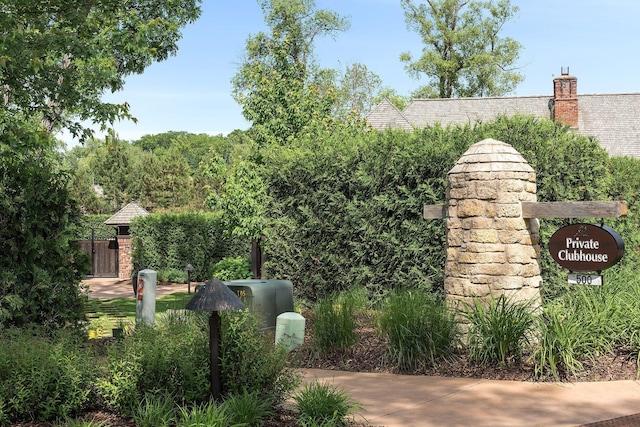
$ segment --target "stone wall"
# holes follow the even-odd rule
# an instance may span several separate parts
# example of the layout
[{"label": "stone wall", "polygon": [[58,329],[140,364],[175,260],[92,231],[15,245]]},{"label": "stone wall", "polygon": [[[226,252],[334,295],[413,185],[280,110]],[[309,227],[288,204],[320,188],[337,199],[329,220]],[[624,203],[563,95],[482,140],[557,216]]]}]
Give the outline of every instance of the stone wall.
[{"label": "stone wall", "polygon": [[447,240],[444,288],[447,300],[451,306],[462,309],[462,302],[471,303],[475,296],[481,297],[505,295],[514,300],[531,302],[536,306],[540,304],[540,290],[541,282],[539,258],[539,224],[537,219],[523,219],[521,202],[536,202],[536,179],[535,172],[521,155],[508,144],[490,138],[472,145],[448,174],[447,215]]}]

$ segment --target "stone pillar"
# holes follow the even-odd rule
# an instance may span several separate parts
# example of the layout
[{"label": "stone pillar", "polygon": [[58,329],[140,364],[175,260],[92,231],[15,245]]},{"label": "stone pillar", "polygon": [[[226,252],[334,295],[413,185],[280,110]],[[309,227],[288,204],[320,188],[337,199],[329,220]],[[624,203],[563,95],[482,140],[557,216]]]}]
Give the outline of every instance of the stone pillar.
[{"label": "stone pillar", "polygon": [[523,219],[521,202],[536,202],[536,181],[535,172],[521,155],[508,144],[490,138],[472,145],[448,174],[447,237],[447,250],[444,287],[447,301],[452,306],[462,310],[461,301],[471,303],[474,296],[484,297],[504,295],[515,300],[532,301],[535,306],[540,304],[540,290],[541,282],[539,258],[539,224],[537,219]]},{"label": "stone pillar", "polygon": [[130,236],[118,236],[118,279],[130,279],[133,271],[132,252],[132,245]]}]

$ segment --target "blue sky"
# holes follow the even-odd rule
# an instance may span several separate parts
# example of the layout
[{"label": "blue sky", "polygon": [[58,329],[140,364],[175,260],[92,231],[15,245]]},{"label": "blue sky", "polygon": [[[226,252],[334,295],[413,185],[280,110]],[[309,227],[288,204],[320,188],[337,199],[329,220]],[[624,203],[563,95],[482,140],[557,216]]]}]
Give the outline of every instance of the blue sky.
[{"label": "blue sky", "polygon": [[[262,12],[256,0],[203,0],[203,14],[197,22],[185,28],[177,55],[147,68],[143,74],[129,77],[123,91],[105,96],[105,100],[129,103],[137,124],[128,121],[116,123],[114,127],[121,139],[134,140],[143,135],[174,131],[215,134],[225,134],[236,129],[247,129],[249,125],[242,116],[240,107],[231,97],[231,80],[238,68],[247,38],[265,29]],[[570,73],[578,78],[578,94],[640,92],[640,0],[511,0],[520,9],[516,17],[506,25],[501,35],[514,38],[523,45],[518,64],[525,79],[512,95],[552,95],[552,79],[559,75],[562,67],[570,67]],[[398,57],[403,52],[408,51],[417,57],[423,47],[419,35],[407,29],[399,0],[316,0],[316,7],[332,10],[350,19],[351,28],[334,39],[321,39],[315,46],[316,59],[324,67],[344,70],[349,64],[360,63],[381,77],[383,84],[405,96],[425,82],[409,77]],[[75,144],[68,137],[60,136],[70,145]]]}]

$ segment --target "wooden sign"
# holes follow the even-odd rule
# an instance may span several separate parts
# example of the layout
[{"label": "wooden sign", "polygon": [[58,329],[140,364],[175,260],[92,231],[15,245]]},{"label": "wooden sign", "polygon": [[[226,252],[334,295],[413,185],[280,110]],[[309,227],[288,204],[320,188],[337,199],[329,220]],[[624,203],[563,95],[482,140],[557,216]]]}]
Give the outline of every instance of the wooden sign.
[{"label": "wooden sign", "polygon": [[548,247],[551,255],[557,263],[571,271],[587,272],[592,271],[601,271],[616,264],[624,256],[624,244],[619,234],[608,226],[580,223],[563,227],[556,231],[549,240]]}]

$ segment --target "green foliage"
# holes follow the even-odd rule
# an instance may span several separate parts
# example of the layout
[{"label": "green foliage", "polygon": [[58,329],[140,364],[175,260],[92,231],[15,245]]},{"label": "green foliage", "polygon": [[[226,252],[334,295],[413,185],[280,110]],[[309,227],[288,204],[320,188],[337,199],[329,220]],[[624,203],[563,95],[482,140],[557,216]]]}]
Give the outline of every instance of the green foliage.
[{"label": "green foliage", "polygon": [[247,40],[245,58],[233,80],[233,97],[242,107],[244,117],[252,123],[250,133],[259,146],[291,143],[303,135],[311,133],[316,129],[330,126],[332,109],[335,101],[335,89],[332,85],[333,72],[322,70],[312,62],[314,41],[321,36],[332,36],[349,27],[347,20],[328,10],[315,10],[315,2],[303,0],[280,1],[270,0],[259,0],[270,34],[261,32]]},{"label": "green foliage", "polygon": [[79,284],[84,272],[88,270],[88,258],[72,240],[72,226],[77,223],[79,214],[67,190],[68,174],[61,166],[61,162],[53,141],[34,121],[11,118],[4,112],[0,112],[0,225],[0,326],[22,326],[32,322],[54,329],[79,321],[83,317],[82,304],[85,298]]},{"label": "green foliage", "polygon": [[157,272],[157,279],[160,283],[160,281],[166,281],[172,283],[183,283],[181,284],[187,283],[188,277],[188,273],[183,269],[179,269],[171,268],[169,269],[162,269]]},{"label": "green foliage", "polygon": [[252,277],[251,265],[249,260],[243,257],[225,257],[213,266],[208,275],[210,277],[215,277],[222,281],[245,279],[251,279]]},{"label": "green foliage", "polygon": [[63,127],[86,138],[91,133],[80,122],[89,119],[101,124],[112,123],[117,119],[130,117],[128,103],[114,104],[101,101],[104,92],[115,92],[122,88],[128,75],[141,73],[155,61],[161,61],[176,53],[181,28],[197,19],[200,14],[199,0],[146,1],[136,4],[120,3],[104,0],[81,4],[73,2],[64,3],[48,0],[3,2],[0,28],[3,38],[0,66],[0,85],[3,89],[6,110],[42,118],[49,131]]},{"label": "green foliage", "polygon": [[176,427],[193,427],[197,426],[220,427],[235,427],[229,423],[229,415],[227,409],[224,405],[218,405],[214,400],[197,405],[180,407],[177,419]]},{"label": "green foliage", "polygon": [[116,231],[113,226],[109,226],[103,223],[112,215],[102,214],[104,215],[81,215],[79,218],[79,222],[74,231],[74,237],[79,240],[90,240],[92,236],[96,239],[111,239],[116,237]]},{"label": "green foliage", "polygon": [[317,302],[314,313],[313,343],[317,350],[324,352],[330,350],[347,348],[355,344],[356,340],[355,328],[356,326],[356,317],[355,300],[352,296],[341,297],[337,295],[333,295],[326,298],[322,298]]},{"label": "green foliage", "polygon": [[298,375],[287,363],[287,350],[275,346],[267,337],[259,332],[259,323],[255,316],[247,310],[222,312],[221,355],[221,372],[223,393],[230,395],[241,395],[246,392],[251,393],[258,393],[262,399],[275,403],[287,398],[290,393],[298,384],[300,380]]},{"label": "green foliage", "polygon": [[192,273],[192,280],[203,281],[209,279],[208,274],[215,263],[228,255],[237,255],[237,244],[229,237],[224,235],[221,214],[198,212],[196,213],[170,214],[152,214],[142,217],[133,218],[129,233],[134,237],[134,262],[140,266],[158,271],[165,269],[182,270],[187,264],[191,264],[195,269]]},{"label": "green foliage", "polygon": [[402,290],[391,293],[383,304],[380,322],[380,328],[382,332],[388,339],[388,356],[397,366],[400,371],[409,371],[428,366],[432,366],[438,361],[452,357],[454,351],[459,342],[460,332],[455,317],[455,313],[449,309],[444,301],[420,290]]},{"label": "green foliage", "polygon": [[137,427],[170,427],[175,425],[176,409],[173,396],[163,395],[158,396],[148,393],[135,409],[132,417],[135,422]]},{"label": "green foliage", "polygon": [[272,413],[272,407],[270,402],[263,399],[257,391],[252,392],[244,391],[242,394],[230,395],[224,399],[224,404],[229,414],[230,424],[252,427],[261,425],[264,418]]},{"label": "green foliage", "polygon": [[76,414],[88,403],[93,375],[94,358],[91,353],[83,349],[80,344],[67,336],[59,335],[53,338],[45,338],[36,331],[11,329],[0,332],[0,425],[33,420],[40,422],[47,422],[68,417]]},{"label": "green foliage", "polygon": [[127,415],[134,414],[138,404],[146,394],[151,393],[163,396],[172,395],[177,402],[182,403],[202,402],[207,399],[209,392],[209,372],[208,335],[203,322],[197,321],[190,312],[189,315],[171,318],[155,329],[138,325],[133,335],[127,337],[111,346],[108,353],[108,372],[96,382],[98,390],[108,407]]},{"label": "green foliage", "polygon": [[397,132],[339,132],[300,142],[297,147],[273,148],[264,152],[265,170],[273,203],[268,210],[270,217],[266,246],[268,255],[267,270],[273,275],[300,285],[299,296],[312,301],[320,296],[353,286],[365,286],[373,296],[410,284],[428,289],[433,285],[441,285],[443,275],[445,234],[443,221],[425,221],[421,215],[423,203],[444,202],[446,172],[454,165],[462,149],[455,146],[454,136],[447,138],[441,128],[433,131],[439,141],[432,140],[426,135]]},{"label": "green foliage", "polygon": [[315,381],[306,385],[293,395],[294,406],[299,414],[299,421],[302,426],[323,426],[330,427],[347,425],[348,423],[361,408],[359,404],[353,400],[346,392],[329,383],[324,383]]},{"label": "green foliage", "polygon": [[640,325],[640,305],[639,301],[640,285],[637,275],[637,267],[633,264],[624,264],[607,271],[605,285],[598,287],[581,286],[570,290],[550,303],[546,304],[538,326],[538,344],[531,355],[535,366],[535,374],[539,377],[553,376],[557,379],[579,375],[583,368],[583,361],[595,361],[600,355],[613,353],[616,349],[625,349],[633,354],[638,354],[638,329]]},{"label": "green foliage", "polygon": [[205,201],[207,207],[221,212],[221,218],[225,231],[231,235],[253,239],[261,238],[264,229],[265,209],[268,200],[266,187],[258,171],[258,165],[252,162],[241,161],[229,168],[223,167],[221,159],[215,160],[211,168],[211,178],[219,180],[220,184],[219,192],[213,192],[208,195]]},{"label": "green foliage", "polygon": [[409,52],[404,52],[399,59],[407,64],[406,69],[411,76],[418,78],[423,74],[429,79],[429,84],[417,90],[413,98],[445,98],[460,97],[501,96],[512,91],[524,78],[517,70],[516,63],[522,45],[509,37],[498,37],[505,23],[514,17],[518,10],[509,0],[489,1],[435,0],[424,3],[411,0],[402,0],[401,4],[404,10],[408,29],[415,31],[419,34],[425,46],[420,57],[414,60]]},{"label": "green foliage", "polygon": [[494,362],[498,362],[504,365],[511,363],[514,359],[520,362],[524,351],[530,343],[529,338],[533,330],[534,320],[531,304],[512,300],[501,294],[496,298],[492,295],[490,299],[486,300],[475,298],[472,305],[465,308],[464,315],[470,324],[468,334],[470,356],[471,360],[486,364]]},{"label": "green foliage", "polygon": [[561,372],[575,375],[584,367],[579,357],[583,356],[585,348],[580,343],[580,338],[583,333],[582,326],[576,318],[571,316],[560,306],[553,305],[544,309],[544,315],[540,317],[537,327],[539,334],[538,342],[532,353],[531,358],[534,362],[534,372],[537,377],[543,377],[550,374],[559,381]]}]

